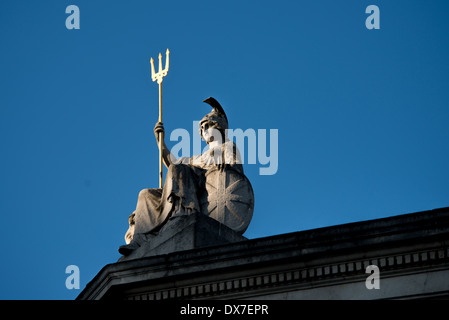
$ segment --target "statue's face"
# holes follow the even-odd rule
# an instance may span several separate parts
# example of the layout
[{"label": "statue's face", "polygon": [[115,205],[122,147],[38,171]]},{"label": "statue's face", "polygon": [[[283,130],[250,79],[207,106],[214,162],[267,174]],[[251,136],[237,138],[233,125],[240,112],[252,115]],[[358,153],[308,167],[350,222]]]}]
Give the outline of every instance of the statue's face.
[{"label": "statue's face", "polygon": [[207,144],[208,144],[213,141],[217,141],[217,140],[221,139],[221,134],[219,130],[211,123],[210,122],[206,122],[202,124],[201,129],[203,139],[205,140]]},{"label": "statue's face", "polygon": [[206,122],[204,122],[201,128],[202,132],[202,136],[203,138],[208,144],[213,141],[214,138],[212,134],[212,126],[210,126],[210,123]]}]

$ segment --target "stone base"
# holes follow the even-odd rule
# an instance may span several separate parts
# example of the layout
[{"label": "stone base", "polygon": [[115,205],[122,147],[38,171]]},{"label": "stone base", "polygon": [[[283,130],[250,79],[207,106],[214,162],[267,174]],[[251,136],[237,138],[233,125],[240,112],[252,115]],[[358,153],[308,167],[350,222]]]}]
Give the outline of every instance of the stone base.
[{"label": "stone base", "polygon": [[199,213],[197,214],[187,215],[171,218],[162,228],[157,234],[149,234],[141,236],[139,240],[142,241],[141,246],[128,255],[120,257],[119,261],[124,261],[159,255],[211,246],[227,244],[246,240],[248,239],[224,225],[214,219],[210,218],[203,214]]},{"label": "stone base", "polygon": [[[205,216],[195,216],[175,219],[166,226],[165,233],[138,254],[155,254],[148,257],[133,259],[106,265],[78,296],[77,300],[118,299],[142,300],[179,299],[292,299],[449,299],[449,207],[409,214],[297,232],[206,247],[199,246],[239,239],[229,230]],[[370,275],[369,266],[376,266],[379,271],[379,289],[366,287]],[[171,252],[165,250],[184,250]]]}]

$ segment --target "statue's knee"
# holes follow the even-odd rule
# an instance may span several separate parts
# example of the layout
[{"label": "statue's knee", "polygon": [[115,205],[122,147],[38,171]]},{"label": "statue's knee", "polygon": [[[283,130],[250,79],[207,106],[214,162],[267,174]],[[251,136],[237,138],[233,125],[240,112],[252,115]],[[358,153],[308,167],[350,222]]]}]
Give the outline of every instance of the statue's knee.
[{"label": "statue's knee", "polygon": [[172,173],[177,171],[178,170],[178,166],[180,165],[171,164],[168,168],[168,171],[166,171]]},{"label": "statue's knee", "polygon": [[167,172],[167,176],[177,177],[182,170],[182,164],[171,164],[168,169]]},{"label": "statue's knee", "polygon": [[139,199],[144,198],[146,197],[148,193],[148,189],[144,189],[140,191],[138,197]]},{"label": "statue's knee", "polygon": [[129,217],[129,225],[131,226],[135,224],[135,212],[133,212]]}]

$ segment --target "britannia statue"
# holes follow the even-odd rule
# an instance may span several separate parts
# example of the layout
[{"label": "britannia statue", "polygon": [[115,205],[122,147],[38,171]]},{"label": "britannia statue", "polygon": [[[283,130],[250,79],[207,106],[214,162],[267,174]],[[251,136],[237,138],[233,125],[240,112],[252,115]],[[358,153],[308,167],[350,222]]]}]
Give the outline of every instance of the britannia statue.
[{"label": "britannia statue", "polygon": [[[162,164],[160,168],[160,188],[143,189],[139,194],[135,211],[129,217],[129,228],[125,235],[126,245],[119,247],[119,252],[125,256],[137,249],[148,239],[148,235],[156,235],[163,230],[164,226],[179,217],[196,214],[203,214],[218,221],[239,234],[243,234],[251,221],[254,207],[254,197],[251,184],[244,174],[241,158],[236,145],[227,138],[228,121],[225,111],[216,99],[211,97],[203,101],[212,106],[212,111],[204,116],[199,123],[199,133],[208,146],[208,150],[202,154],[178,159],[170,152],[164,141],[165,133],[162,121],[162,115],[161,81],[158,80],[160,97],[159,102],[159,121],[155,124],[154,132],[159,149],[160,161],[168,168],[164,186],[162,183]],[[163,72],[167,75],[168,67],[161,71],[161,63],[159,60],[159,74]],[[155,75],[153,66],[153,79],[157,79]]]}]

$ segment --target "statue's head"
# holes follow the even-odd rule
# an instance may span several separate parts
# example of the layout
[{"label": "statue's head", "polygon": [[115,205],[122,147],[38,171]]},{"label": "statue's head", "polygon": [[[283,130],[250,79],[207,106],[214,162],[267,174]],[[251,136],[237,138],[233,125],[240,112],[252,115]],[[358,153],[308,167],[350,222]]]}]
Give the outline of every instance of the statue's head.
[{"label": "statue's head", "polygon": [[212,134],[210,128],[214,132],[218,132],[221,136],[221,141],[224,142],[226,137],[226,129],[228,129],[228,121],[225,113],[221,105],[213,98],[211,97],[203,101],[209,104],[213,107],[212,111],[203,117],[199,124],[199,132],[203,140],[204,140],[208,143],[214,140],[213,134]]}]

